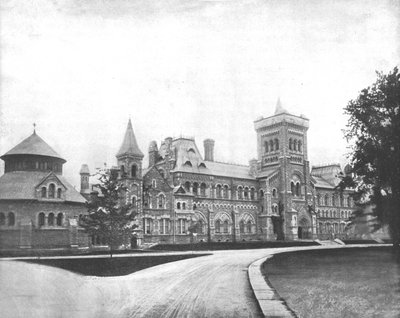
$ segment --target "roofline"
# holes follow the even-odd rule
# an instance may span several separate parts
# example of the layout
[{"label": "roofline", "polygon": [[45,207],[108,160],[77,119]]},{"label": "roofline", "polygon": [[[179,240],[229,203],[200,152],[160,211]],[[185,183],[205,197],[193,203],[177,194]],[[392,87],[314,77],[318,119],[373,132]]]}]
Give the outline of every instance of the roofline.
[{"label": "roofline", "polygon": [[5,154],[1,156],[0,157],[3,161],[5,161],[4,158],[6,158],[16,156],[29,156],[38,157],[47,158],[58,159],[62,161],[63,163],[63,164],[67,162],[67,160],[61,157],[50,156],[37,154],[31,154],[23,153],[19,154],[18,153],[14,154]]}]

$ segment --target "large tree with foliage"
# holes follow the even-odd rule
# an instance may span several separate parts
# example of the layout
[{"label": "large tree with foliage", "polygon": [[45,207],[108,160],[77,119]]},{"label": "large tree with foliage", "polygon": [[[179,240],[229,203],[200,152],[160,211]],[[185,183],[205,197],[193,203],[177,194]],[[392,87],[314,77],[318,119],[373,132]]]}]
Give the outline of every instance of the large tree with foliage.
[{"label": "large tree with foliage", "polygon": [[358,197],[364,205],[369,204],[374,205],[373,213],[381,225],[388,224],[394,247],[399,248],[400,238],[400,113],[399,109],[400,103],[400,75],[397,67],[387,74],[377,72],[377,81],[369,87],[363,89],[358,97],[348,103],[345,112],[349,117],[345,135],[348,141],[352,142],[351,164],[354,178],[343,179],[342,186],[355,185]]},{"label": "large tree with foliage", "polygon": [[112,257],[113,251],[117,249],[131,237],[133,231],[136,227],[136,221],[137,212],[133,205],[127,202],[126,197],[129,191],[118,178],[118,174],[109,170],[104,170],[97,173],[99,183],[97,184],[98,194],[92,197],[88,205],[88,214],[82,217],[80,224],[89,234],[97,236],[107,243],[110,249],[110,256]]}]

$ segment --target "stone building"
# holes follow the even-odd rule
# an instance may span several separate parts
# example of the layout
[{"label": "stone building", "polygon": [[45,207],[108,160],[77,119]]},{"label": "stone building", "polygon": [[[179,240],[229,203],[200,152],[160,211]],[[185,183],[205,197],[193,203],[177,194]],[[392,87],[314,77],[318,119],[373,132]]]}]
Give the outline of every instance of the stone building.
[{"label": "stone building", "polygon": [[0,250],[59,248],[75,248],[88,246],[88,238],[79,227],[77,220],[80,214],[86,213],[85,200],[63,176],[63,166],[66,161],[59,155],[44,141],[34,131],[33,134],[14,147],[0,158],[5,161],[5,173],[0,178]]},{"label": "stone building", "polygon": [[[338,164],[310,168],[308,159],[307,136],[309,121],[306,117],[294,115],[283,109],[279,101],[273,116],[257,119],[254,123],[257,139],[257,158],[249,160],[249,165],[238,165],[214,161],[214,151],[215,141],[211,139],[204,140],[204,157],[199,150],[194,138],[189,137],[167,138],[158,145],[156,141],[151,141],[148,150],[148,168],[143,168],[143,154],[138,147],[130,119],[122,145],[117,155],[117,168],[121,179],[130,190],[127,199],[134,203],[139,214],[139,226],[132,238],[132,245],[151,243],[188,243],[192,241],[237,241],[285,239],[287,240],[344,237],[346,221],[354,208],[349,189],[340,194],[335,189],[342,172]],[[85,181],[88,174],[87,165],[81,168],[82,194],[87,193],[88,185]]]}]

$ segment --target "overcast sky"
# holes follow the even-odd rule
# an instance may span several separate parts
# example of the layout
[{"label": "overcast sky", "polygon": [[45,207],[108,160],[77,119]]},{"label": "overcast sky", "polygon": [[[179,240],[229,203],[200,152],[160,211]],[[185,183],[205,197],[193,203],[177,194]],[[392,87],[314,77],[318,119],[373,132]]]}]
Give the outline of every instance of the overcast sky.
[{"label": "overcast sky", "polygon": [[[253,122],[258,116],[272,116],[278,96],[289,111],[296,115],[305,114],[310,120],[309,139],[309,157],[311,165],[335,162],[345,163],[346,145],[342,132],[347,120],[342,111],[349,100],[357,97],[360,90],[374,82],[376,78],[375,70],[387,72],[400,63],[400,5],[398,0],[354,1],[289,0],[235,1],[201,1],[177,0],[165,1],[101,0],[25,1],[1,1],[1,67],[0,150],[1,155],[32,133],[34,121],[41,137],[67,160],[64,173],[75,186],[79,184],[79,168],[82,163],[88,163],[91,170],[105,162],[113,166],[130,115],[141,151],[146,153],[150,141],[178,135],[195,136],[199,150],[203,150],[202,140],[209,137],[216,140],[214,157],[219,161],[245,163],[256,155],[256,137]],[[144,163],[147,168],[147,156]]]}]

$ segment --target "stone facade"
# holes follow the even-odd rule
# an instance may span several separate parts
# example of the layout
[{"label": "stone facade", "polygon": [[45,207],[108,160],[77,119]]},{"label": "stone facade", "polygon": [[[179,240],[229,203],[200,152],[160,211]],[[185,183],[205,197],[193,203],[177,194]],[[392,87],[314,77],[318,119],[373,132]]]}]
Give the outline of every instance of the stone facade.
[{"label": "stone facade", "polygon": [[[308,160],[307,135],[309,120],[303,116],[296,116],[289,113],[278,103],[275,114],[269,117],[259,119],[254,122],[257,138],[257,159],[250,160],[247,166],[222,163],[214,161],[214,140],[208,138],[204,142],[204,158],[198,149],[193,137],[165,138],[158,147],[156,140],[151,142],[148,149],[149,163],[147,169],[142,168],[143,155],[137,145],[130,120],[121,149],[117,156],[118,170],[122,181],[131,189],[130,195],[135,201],[139,217],[138,227],[133,236],[135,244],[168,243],[183,243],[207,241],[239,241],[284,239],[288,240],[342,237],[346,236],[345,225],[354,208],[350,195],[351,191],[347,190],[340,194],[335,190],[342,172],[338,164],[311,168]],[[320,198],[326,196],[330,199],[326,202]],[[136,166],[134,175],[132,171],[132,165]],[[81,182],[86,187],[85,179]]]}]

